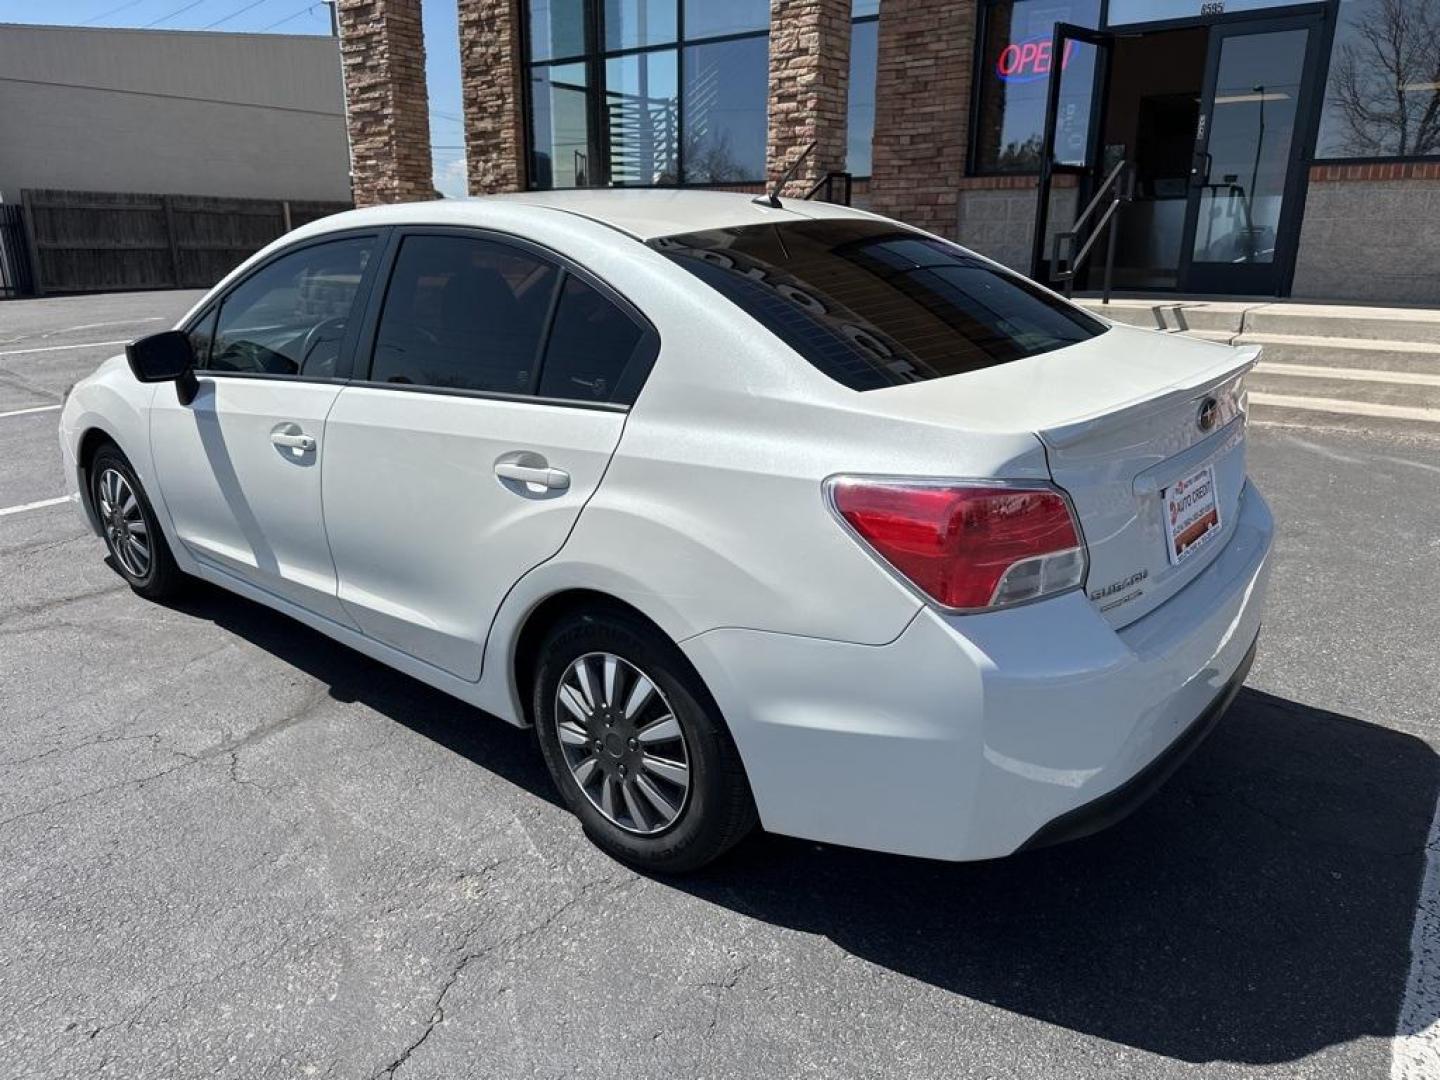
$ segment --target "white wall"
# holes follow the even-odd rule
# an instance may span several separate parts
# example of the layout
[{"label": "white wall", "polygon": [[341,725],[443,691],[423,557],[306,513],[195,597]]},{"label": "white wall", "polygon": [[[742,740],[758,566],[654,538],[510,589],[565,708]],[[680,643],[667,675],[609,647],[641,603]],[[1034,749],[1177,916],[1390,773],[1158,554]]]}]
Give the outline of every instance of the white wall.
[{"label": "white wall", "polygon": [[328,37],[0,25],[0,198],[18,202],[22,188],[39,188],[322,200],[349,200],[348,154],[338,42]]}]

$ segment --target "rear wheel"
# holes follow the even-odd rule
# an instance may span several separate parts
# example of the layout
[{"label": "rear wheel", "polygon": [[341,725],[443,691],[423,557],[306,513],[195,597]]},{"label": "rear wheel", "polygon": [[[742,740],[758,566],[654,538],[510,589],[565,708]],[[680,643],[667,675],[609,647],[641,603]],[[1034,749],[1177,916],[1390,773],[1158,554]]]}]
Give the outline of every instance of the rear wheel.
[{"label": "rear wheel", "polygon": [[757,816],[739,756],[716,708],[677,648],[639,620],[609,612],[580,615],[553,630],[542,646],[532,701],[539,743],[556,785],[593,840],[616,858],[649,871],[676,873],[696,869],[721,855],[753,829]]},{"label": "rear wheel", "polygon": [[184,577],[175,563],[148,499],[129,462],[117,447],[108,444],[96,452],[89,469],[92,503],[114,566],[135,592],[148,599],[160,600],[176,594]]}]

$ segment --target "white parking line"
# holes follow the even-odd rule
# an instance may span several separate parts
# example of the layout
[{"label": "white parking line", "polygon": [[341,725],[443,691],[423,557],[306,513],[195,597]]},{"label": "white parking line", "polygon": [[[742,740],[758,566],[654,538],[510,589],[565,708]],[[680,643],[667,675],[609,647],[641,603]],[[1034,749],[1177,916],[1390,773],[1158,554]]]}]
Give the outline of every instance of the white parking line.
[{"label": "white parking line", "polygon": [[1429,830],[1425,852],[1425,862],[1411,942],[1410,967],[1392,1048],[1391,1080],[1429,1080],[1440,1075],[1440,804],[1437,805]]},{"label": "white parking line", "polygon": [[[166,320],[167,316],[155,316],[151,317],[130,318],[83,324],[59,328],[39,333],[38,338],[43,339],[50,338],[60,334],[71,333],[81,330],[92,329],[113,326],[124,326]],[[26,334],[21,337],[0,341],[0,346],[13,344],[25,340]]]},{"label": "white parking line", "polygon": [[1274,394],[1268,392],[1250,391],[1248,396],[1252,404],[1283,408],[1302,409],[1328,413],[1440,423],[1440,409],[1360,402],[1329,398]]},{"label": "white parking line", "polygon": [[64,406],[57,404],[51,405],[32,407],[4,412],[0,412],[0,419],[17,416],[27,415],[59,410]]},{"label": "white parking line", "polygon": [[131,339],[126,339],[92,342],[11,350],[0,352],[0,358],[6,358],[19,355],[76,349],[127,344]]},{"label": "white parking line", "polygon": [[120,325],[121,326],[167,320],[168,316],[154,316],[152,317],[133,318],[118,320],[114,320],[84,324],[68,327],[56,332],[72,332],[84,329],[94,329],[103,327]]},{"label": "white parking line", "polygon": [[73,497],[68,495],[55,498],[28,503],[4,508],[0,508],[0,517],[11,515],[58,505],[72,501]]}]

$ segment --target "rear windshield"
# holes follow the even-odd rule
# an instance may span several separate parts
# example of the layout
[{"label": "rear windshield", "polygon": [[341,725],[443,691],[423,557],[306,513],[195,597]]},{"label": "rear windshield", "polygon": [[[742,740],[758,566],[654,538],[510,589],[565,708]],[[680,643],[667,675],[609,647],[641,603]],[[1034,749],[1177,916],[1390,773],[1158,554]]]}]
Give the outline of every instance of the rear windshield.
[{"label": "rear windshield", "polygon": [[651,244],[749,313],[825,374],[853,390],[869,390],[974,371],[1084,341],[1105,331],[1105,324],[1044,292],[1026,279],[991,265],[958,247],[886,223],[852,219],[830,219],[716,229],[656,239]]}]

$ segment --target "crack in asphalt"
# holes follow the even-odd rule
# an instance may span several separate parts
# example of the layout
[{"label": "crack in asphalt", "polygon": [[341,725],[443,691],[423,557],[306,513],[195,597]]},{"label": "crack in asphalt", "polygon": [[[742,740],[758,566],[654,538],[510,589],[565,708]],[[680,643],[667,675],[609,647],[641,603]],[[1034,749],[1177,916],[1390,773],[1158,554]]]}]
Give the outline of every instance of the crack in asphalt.
[{"label": "crack in asphalt", "polygon": [[[329,687],[322,684],[316,693],[311,694],[296,710],[276,720],[253,729],[237,740],[223,742],[199,754],[194,755],[171,749],[171,753],[184,759],[178,764],[140,777],[127,779],[108,784],[13,815],[0,821],[0,829],[19,821],[100,795],[129,787],[142,787],[146,784],[190,767],[207,763],[225,755],[237,755],[242,750],[253,746],[308,719],[330,698]],[[230,777],[241,783],[247,782],[234,776]]]},{"label": "crack in asphalt", "polygon": [[78,531],[58,539],[46,539],[12,546],[0,547],[0,555],[19,557],[36,554],[78,542],[91,539],[89,533]]},{"label": "crack in asphalt", "polygon": [[228,771],[229,780],[237,784],[253,787],[267,794],[271,793],[271,787],[248,777],[240,776],[239,771],[239,750],[234,750],[229,753],[230,760]]},{"label": "crack in asphalt", "polygon": [[[57,597],[30,604],[19,605],[0,614],[0,619],[7,620],[17,618],[23,618],[57,609],[73,603],[81,602],[103,596],[129,590],[129,585],[122,581],[118,584],[86,591],[63,597]],[[4,632],[14,632],[12,627]]]},{"label": "crack in asphalt", "polygon": [[710,1016],[696,1049],[695,1067],[700,1069],[707,1054],[707,1047],[716,1030],[723,1011],[724,999],[728,991],[733,990],[746,970],[751,967],[752,962],[748,960],[732,964],[727,974],[718,980],[707,980],[695,984],[695,988],[702,991],[715,991]]},{"label": "crack in asphalt", "polygon": [[[178,992],[178,1003],[182,1012],[199,988],[223,982],[232,973],[286,954],[296,943],[283,938],[279,943],[260,948],[210,971],[202,978],[193,980],[175,979],[147,994],[139,1004],[132,1007],[117,1019],[107,1022],[93,1016],[88,1016],[67,1026],[66,1032],[85,1026],[91,1028],[86,1033],[86,1041],[92,1041],[119,1029],[129,1030],[139,1026],[144,1015],[161,1000]],[[332,931],[299,943],[298,954],[302,957],[311,956],[323,945],[333,940],[339,931]],[[97,1065],[96,1072],[102,1071]]]},{"label": "crack in asphalt", "polygon": [[151,741],[158,748],[160,741],[160,733],[143,733],[145,734],[102,736],[89,739],[71,745],[56,747],[28,756],[10,760],[0,761],[0,770],[7,769],[57,755],[74,752],[92,747],[130,741]]},{"label": "crack in asphalt", "polygon": [[[389,1064],[372,1074],[371,1080],[389,1080],[430,1037],[445,1019],[444,1001],[466,968],[474,961],[532,939],[548,930],[560,917],[606,885],[614,886],[616,892],[630,885],[637,879],[616,880],[610,876],[593,880],[582,885],[570,899],[552,911],[538,923],[476,951],[469,951],[469,944],[475,933],[475,927],[467,932],[461,946],[461,955],[434,999],[428,1019],[422,1032],[398,1054]],[[483,877],[509,858],[488,865],[479,872]]]},{"label": "crack in asphalt", "polygon": [[44,398],[51,402],[59,402],[63,399],[59,393],[44,388],[32,383],[9,368],[0,366],[0,382],[6,382],[18,389]]}]

